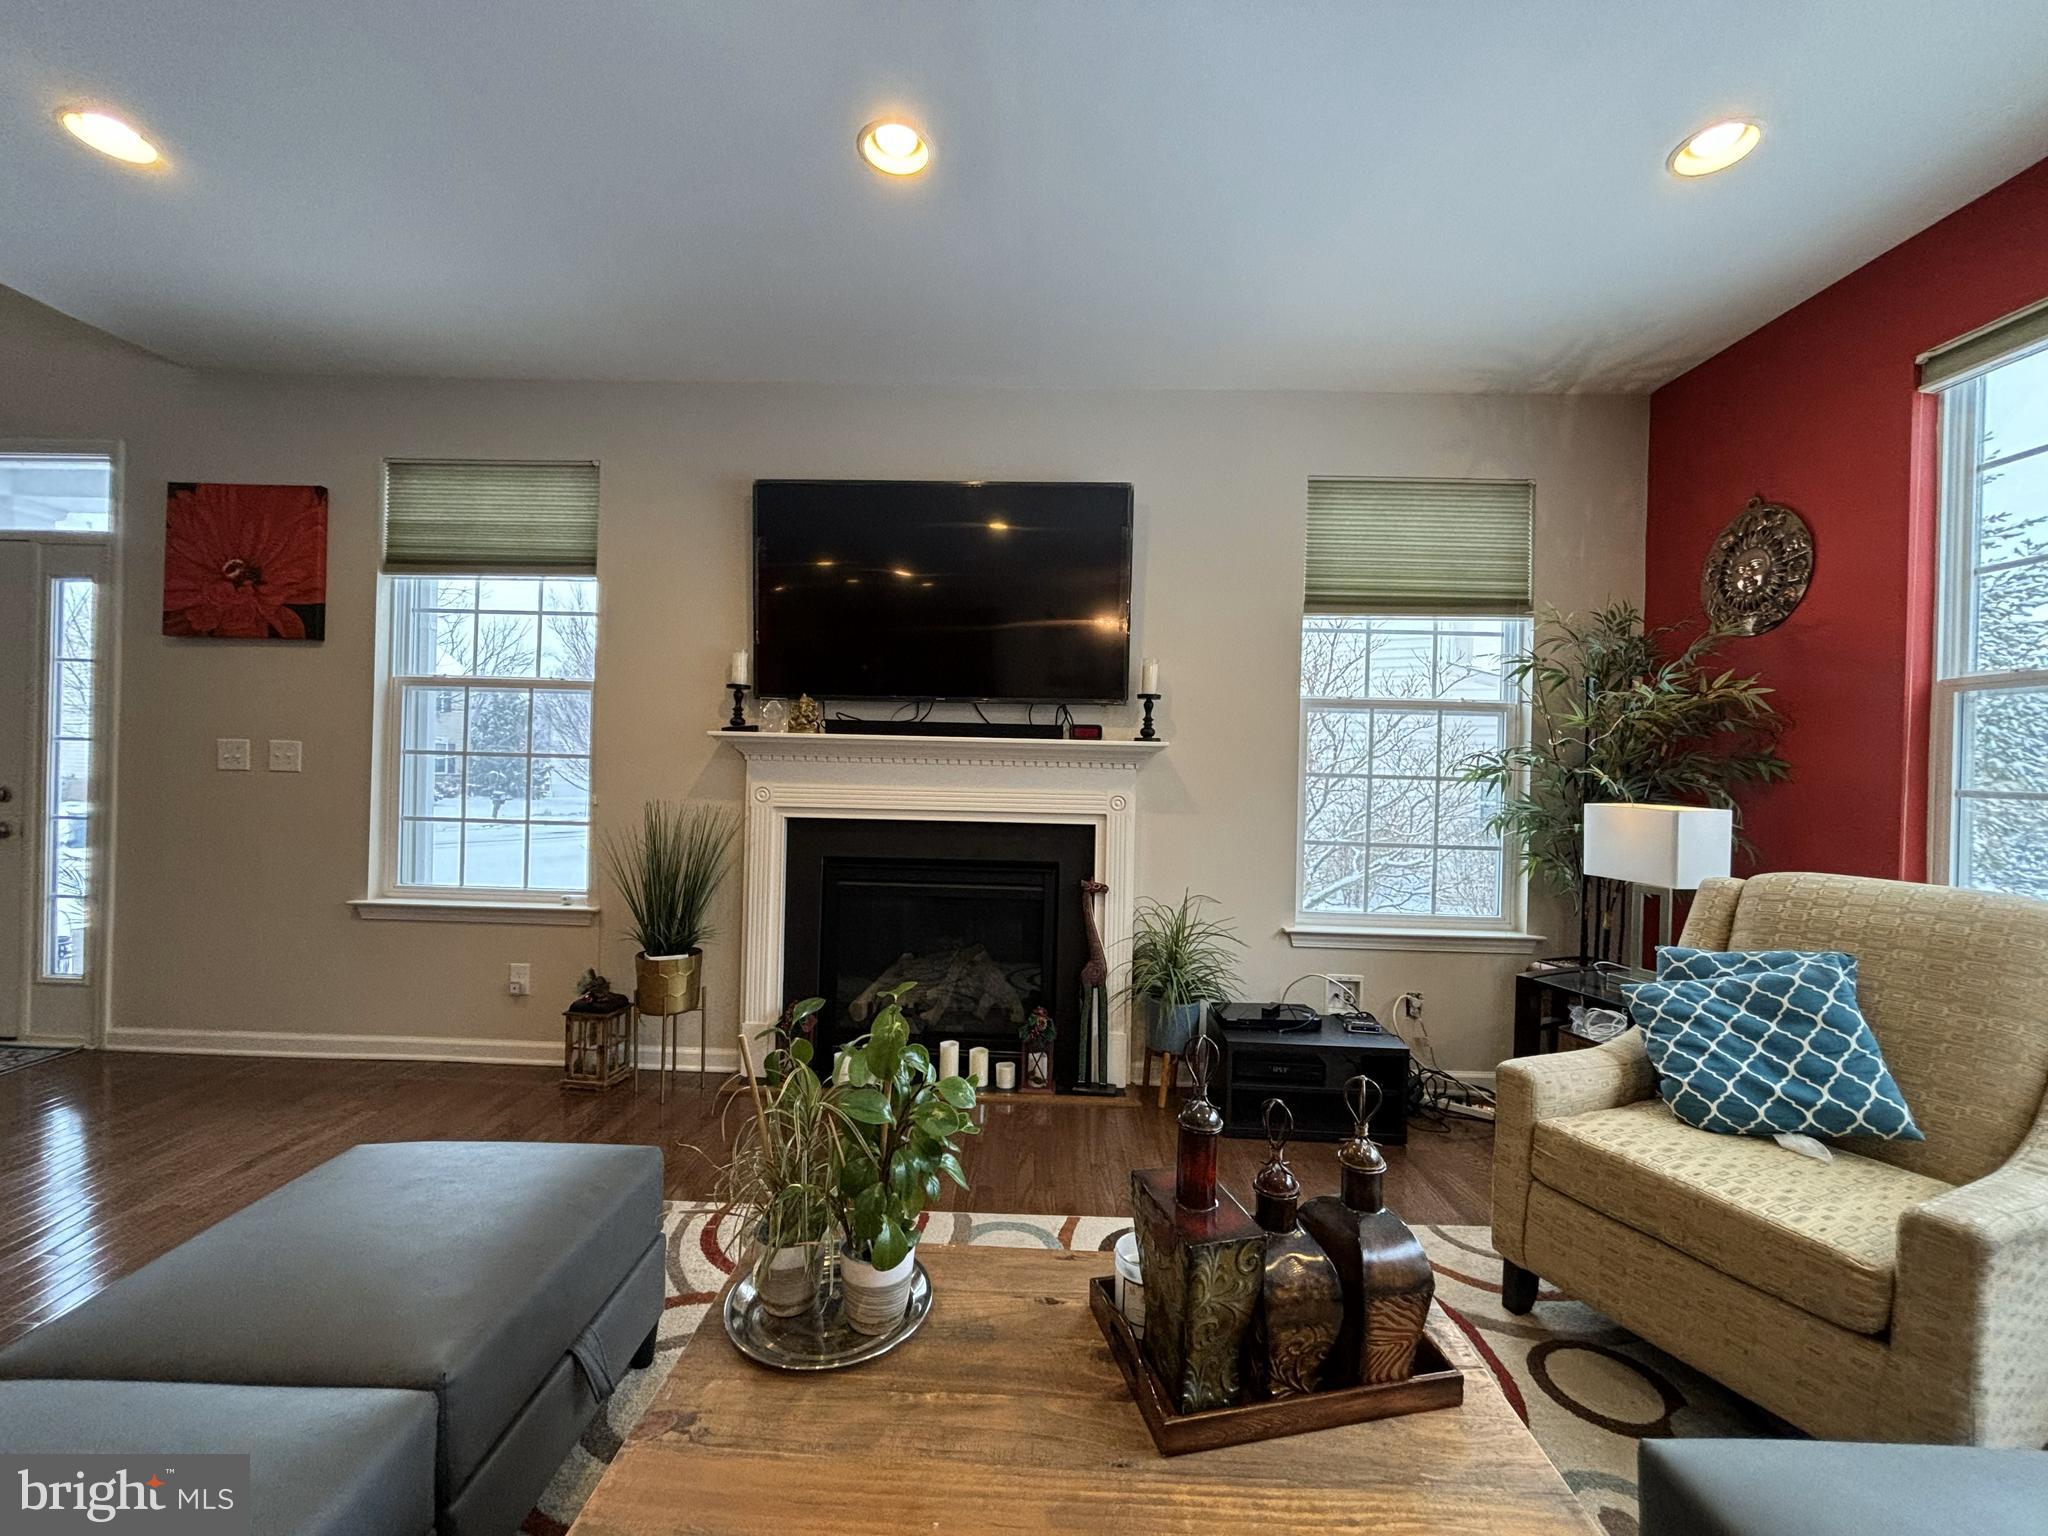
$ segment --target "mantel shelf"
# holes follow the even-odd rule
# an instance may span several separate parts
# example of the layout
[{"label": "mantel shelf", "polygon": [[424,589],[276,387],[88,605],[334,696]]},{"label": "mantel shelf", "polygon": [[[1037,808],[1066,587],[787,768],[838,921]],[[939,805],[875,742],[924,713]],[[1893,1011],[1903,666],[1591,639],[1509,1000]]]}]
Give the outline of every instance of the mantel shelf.
[{"label": "mantel shelf", "polygon": [[1047,738],[839,733],[741,732],[712,729],[705,734],[729,745],[749,759],[770,758],[823,761],[963,762],[1140,767],[1169,745],[1163,740]]}]

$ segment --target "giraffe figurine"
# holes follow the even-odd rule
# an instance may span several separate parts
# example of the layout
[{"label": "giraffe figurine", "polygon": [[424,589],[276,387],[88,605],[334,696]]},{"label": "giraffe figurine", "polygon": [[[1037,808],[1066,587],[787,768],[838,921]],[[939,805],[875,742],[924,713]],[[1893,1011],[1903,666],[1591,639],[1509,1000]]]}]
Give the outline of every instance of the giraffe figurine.
[{"label": "giraffe figurine", "polygon": [[1107,884],[1088,877],[1080,882],[1088,955],[1080,971],[1083,1057],[1080,1088],[1097,1092],[1109,1092],[1108,1053],[1108,1014],[1107,985],[1109,969],[1096,914],[1097,899],[1109,891]]}]

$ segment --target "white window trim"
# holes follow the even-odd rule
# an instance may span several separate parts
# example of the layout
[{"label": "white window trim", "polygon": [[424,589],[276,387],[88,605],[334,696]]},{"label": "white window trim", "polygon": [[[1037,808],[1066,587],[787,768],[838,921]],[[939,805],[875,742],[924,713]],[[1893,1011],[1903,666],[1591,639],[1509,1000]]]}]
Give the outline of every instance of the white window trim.
[{"label": "white window trim", "polygon": [[[1357,914],[1311,914],[1301,910],[1303,857],[1307,841],[1308,718],[1314,707],[1382,708],[1499,715],[1504,721],[1504,745],[1514,746],[1527,740],[1531,722],[1528,700],[1508,701],[1322,697],[1299,697],[1296,774],[1297,812],[1293,857],[1296,890],[1295,921],[1281,928],[1291,947],[1372,951],[1430,950],[1472,953],[1521,953],[1545,942],[1544,937],[1527,931],[1528,879],[1516,849],[1503,837],[1502,913],[1491,917],[1460,918],[1437,915]],[[1344,617],[1398,619],[1406,615],[1358,614]],[[1297,630],[1297,671],[1300,665],[1300,634]],[[1528,619],[1513,619],[1527,627]]]},{"label": "white window trim", "polygon": [[[363,919],[585,925],[594,922],[602,909],[590,900],[594,873],[597,800],[594,778],[596,722],[596,679],[394,675],[391,665],[396,603],[394,583],[412,573],[382,573],[378,579],[375,660],[373,836],[367,895],[348,904]],[[496,684],[512,687],[587,692],[592,699],[592,781],[585,889],[576,892],[515,888],[398,885],[403,726],[400,714],[406,686],[487,687]]]},{"label": "white window trim", "polygon": [[367,897],[348,902],[358,917],[367,920],[428,921],[550,926],[589,926],[597,920],[601,909],[571,894],[550,905],[536,899],[512,901],[447,899],[435,897]]},{"label": "white window trim", "polygon": [[1959,798],[1954,784],[1964,694],[2048,688],[2048,669],[1971,672],[1971,643],[1975,625],[1974,534],[1978,521],[1981,490],[1976,452],[1981,436],[1986,373],[1981,373],[1944,390],[1939,399],[1939,462],[1937,488],[1937,566],[1935,664],[1930,703],[1929,791],[1927,808],[1928,882],[1943,885],[1954,884]]}]

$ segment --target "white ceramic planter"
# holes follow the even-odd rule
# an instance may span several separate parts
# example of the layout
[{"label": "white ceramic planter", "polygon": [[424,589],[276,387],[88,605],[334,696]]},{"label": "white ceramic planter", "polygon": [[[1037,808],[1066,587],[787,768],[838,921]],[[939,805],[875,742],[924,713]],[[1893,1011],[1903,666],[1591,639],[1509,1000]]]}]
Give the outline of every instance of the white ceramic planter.
[{"label": "white ceramic planter", "polygon": [[916,1260],[914,1247],[897,1265],[886,1271],[878,1270],[870,1263],[842,1254],[839,1266],[843,1296],[843,1314],[848,1324],[857,1331],[872,1336],[883,1334],[901,1320],[907,1306]]},{"label": "white ceramic planter", "polygon": [[767,1249],[756,1271],[756,1282],[763,1309],[774,1317],[802,1316],[816,1304],[820,1275],[816,1243]]},{"label": "white ceramic planter", "polygon": [[1135,1334],[1142,1338],[1145,1326],[1145,1290],[1135,1232],[1127,1232],[1121,1236],[1114,1250],[1115,1281],[1114,1286],[1116,1305]]}]

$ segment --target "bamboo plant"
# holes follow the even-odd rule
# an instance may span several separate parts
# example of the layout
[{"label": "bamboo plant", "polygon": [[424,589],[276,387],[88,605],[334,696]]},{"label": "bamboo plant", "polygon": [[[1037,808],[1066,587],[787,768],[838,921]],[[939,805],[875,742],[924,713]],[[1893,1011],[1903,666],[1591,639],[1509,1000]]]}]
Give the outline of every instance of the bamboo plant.
[{"label": "bamboo plant", "polygon": [[1716,650],[1729,637],[1710,628],[1682,641],[1689,624],[1647,628],[1636,607],[1623,602],[1582,616],[1545,612],[1534,644],[1507,669],[1534,707],[1534,731],[1529,742],[1475,755],[1463,765],[1460,777],[1501,797],[1488,828],[1516,841],[1528,872],[1562,893],[1575,891],[1582,881],[1582,811],[1588,803],[1639,802],[1701,804],[1732,809],[1740,839],[1740,792],[1787,777],[1790,765],[1775,751],[1785,724],[1760,679],[1713,667]]}]

